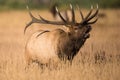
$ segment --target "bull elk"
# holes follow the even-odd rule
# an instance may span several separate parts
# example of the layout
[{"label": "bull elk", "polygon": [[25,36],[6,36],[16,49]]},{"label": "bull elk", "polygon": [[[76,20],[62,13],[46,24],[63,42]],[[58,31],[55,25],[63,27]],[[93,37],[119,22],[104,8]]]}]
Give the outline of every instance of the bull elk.
[{"label": "bull elk", "polygon": [[[82,20],[81,22],[76,22],[75,18],[75,14],[74,9],[72,5],[70,5],[70,8],[72,16],[72,21],[69,21],[64,18],[59,11],[57,7],[56,8],[57,13],[61,19],[63,21],[53,21],[47,20],[42,17],[39,14],[39,18],[34,17],[28,7],[29,13],[29,14],[32,19],[26,26],[24,30],[24,33],[26,30],[31,24],[36,23],[46,24],[59,25],[65,25],[67,30],[59,29],[55,29],[51,31],[45,30],[38,31],[33,34],[32,35],[29,39],[26,45],[25,49],[25,53],[27,64],[30,64],[32,62],[36,62],[40,64],[48,64],[52,63],[56,64],[60,61],[69,61],[71,64],[73,59],[77,54],[79,50],[84,44],[85,42],[90,36],[89,31],[90,33],[91,29],[92,29],[91,24],[94,24],[98,19],[97,15],[99,10],[97,5],[96,11],[93,14],[93,7],[91,7],[91,9],[89,13],[84,18],[83,14],[79,8],[79,10]],[[94,20],[91,19],[95,18],[94,19]]]}]

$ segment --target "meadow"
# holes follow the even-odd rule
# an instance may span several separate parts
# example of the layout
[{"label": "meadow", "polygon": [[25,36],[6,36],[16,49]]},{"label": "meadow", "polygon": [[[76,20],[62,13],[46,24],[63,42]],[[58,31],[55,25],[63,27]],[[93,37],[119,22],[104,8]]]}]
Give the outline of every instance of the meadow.
[{"label": "meadow", "polygon": [[[48,30],[52,30],[56,28],[62,28],[62,26],[58,26],[38,24],[34,24],[29,28],[28,29],[25,35],[24,34],[24,28],[27,23],[31,20],[29,16],[27,11],[4,11],[0,12],[0,80],[120,80],[120,10],[118,9],[114,9],[112,10],[108,9],[106,10],[100,10],[100,13],[104,14],[106,16],[100,16],[98,21],[96,24],[92,25],[92,29],[90,38],[89,38],[79,52],[75,57],[71,66],[69,66],[66,64],[62,64],[62,65],[59,69],[55,69],[51,70],[47,68],[42,69],[36,64],[34,64],[30,65],[29,69],[25,71],[25,60],[24,55],[25,45],[27,41],[27,40],[32,33],[40,29]],[[47,14],[47,19],[51,20],[53,19],[51,15],[48,11],[44,10],[41,11],[35,10],[31,12],[37,17],[38,17],[38,13],[45,18]],[[76,11],[76,17],[80,22],[80,16],[78,12]],[[82,10],[85,16],[87,12],[89,11],[87,10],[82,9]]]}]

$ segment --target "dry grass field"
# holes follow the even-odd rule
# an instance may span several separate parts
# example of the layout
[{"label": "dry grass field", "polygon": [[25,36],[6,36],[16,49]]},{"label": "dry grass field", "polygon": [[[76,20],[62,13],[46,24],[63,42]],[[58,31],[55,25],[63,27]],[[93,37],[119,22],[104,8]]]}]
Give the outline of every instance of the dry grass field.
[{"label": "dry grass field", "polygon": [[[120,80],[120,10],[100,10],[100,12],[105,14],[105,16],[101,16],[98,21],[95,25],[92,25],[93,27],[90,38],[87,40],[85,44],[79,52],[77,56],[74,58],[72,66],[68,66],[67,64],[62,64],[62,65],[59,69],[55,69],[51,70],[47,68],[42,69],[36,64],[32,64],[27,71],[26,69],[25,71],[25,63],[24,54],[25,44],[29,36],[34,32],[40,29],[47,29],[52,30],[56,28],[60,28],[61,26],[58,27],[50,25],[36,24],[32,25],[27,31],[25,35],[24,35],[23,31],[26,24],[30,19],[29,15],[28,15],[27,11],[6,11],[0,12],[0,80]],[[40,13],[41,16],[46,17],[47,17],[47,19],[51,20],[52,18],[50,13],[46,11],[32,11],[37,18],[37,13]],[[88,11],[87,10],[83,10],[83,11],[85,15]],[[78,12],[77,13],[77,19],[80,20],[79,17],[80,19]]]}]

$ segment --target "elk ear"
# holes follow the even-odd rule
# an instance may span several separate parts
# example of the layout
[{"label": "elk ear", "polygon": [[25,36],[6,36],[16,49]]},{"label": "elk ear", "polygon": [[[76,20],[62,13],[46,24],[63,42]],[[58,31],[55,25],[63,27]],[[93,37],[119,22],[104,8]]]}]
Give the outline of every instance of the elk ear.
[{"label": "elk ear", "polygon": [[64,28],[66,32],[70,32],[70,31],[69,27],[67,27],[63,25]]}]

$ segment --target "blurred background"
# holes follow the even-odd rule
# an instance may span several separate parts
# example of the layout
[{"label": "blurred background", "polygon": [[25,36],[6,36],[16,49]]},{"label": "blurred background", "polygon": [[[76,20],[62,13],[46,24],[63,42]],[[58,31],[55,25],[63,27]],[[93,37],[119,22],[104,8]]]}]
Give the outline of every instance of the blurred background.
[{"label": "blurred background", "polygon": [[77,4],[82,7],[84,8],[88,8],[90,4],[94,4],[98,3],[101,8],[120,8],[120,0],[0,0],[0,10],[13,9],[25,9],[26,4],[29,4],[30,7],[34,9],[40,9],[47,8],[56,3],[60,5],[61,6],[65,6],[67,4],[72,3],[73,5]]},{"label": "blurred background", "polygon": [[[120,0],[0,0],[0,80],[120,80]],[[95,24],[91,25],[92,27],[93,25],[92,30],[90,33],[90,38],[89,38],[76,56],[71,67],[65,67],[65,65],[61,66],[61,69],[55,70],[46,69],[44,73],[37,64],[32,64],[26,72],[25,67],[25,46],[31,34],[39,30],[53,30],[57,28],[65,28],[61,26],[41,24],[34,24],[29,27],[26,32],[26,34],[24,34],[24,29],[26,25],[31,19],[26,8],[26,5],[28,5],[33,15],[37,18],[39,18],[38,14],[39,14],[46,19],[50,20],[54,19],[50,12],[51,7],[56,4],[58,5],[60,9],[68,9],[70,2],[75,7],[77,3],[78,4],[85,17],[90,10],[90,6],[94,4],[95,8],[97,3],[99,6],[98,20]],[[75,10],[75,13],[76,21],[80,21],[81,20],[80,15],[78,10]],[[95,10],[94,8],[93,12],[93,14]]]}]

